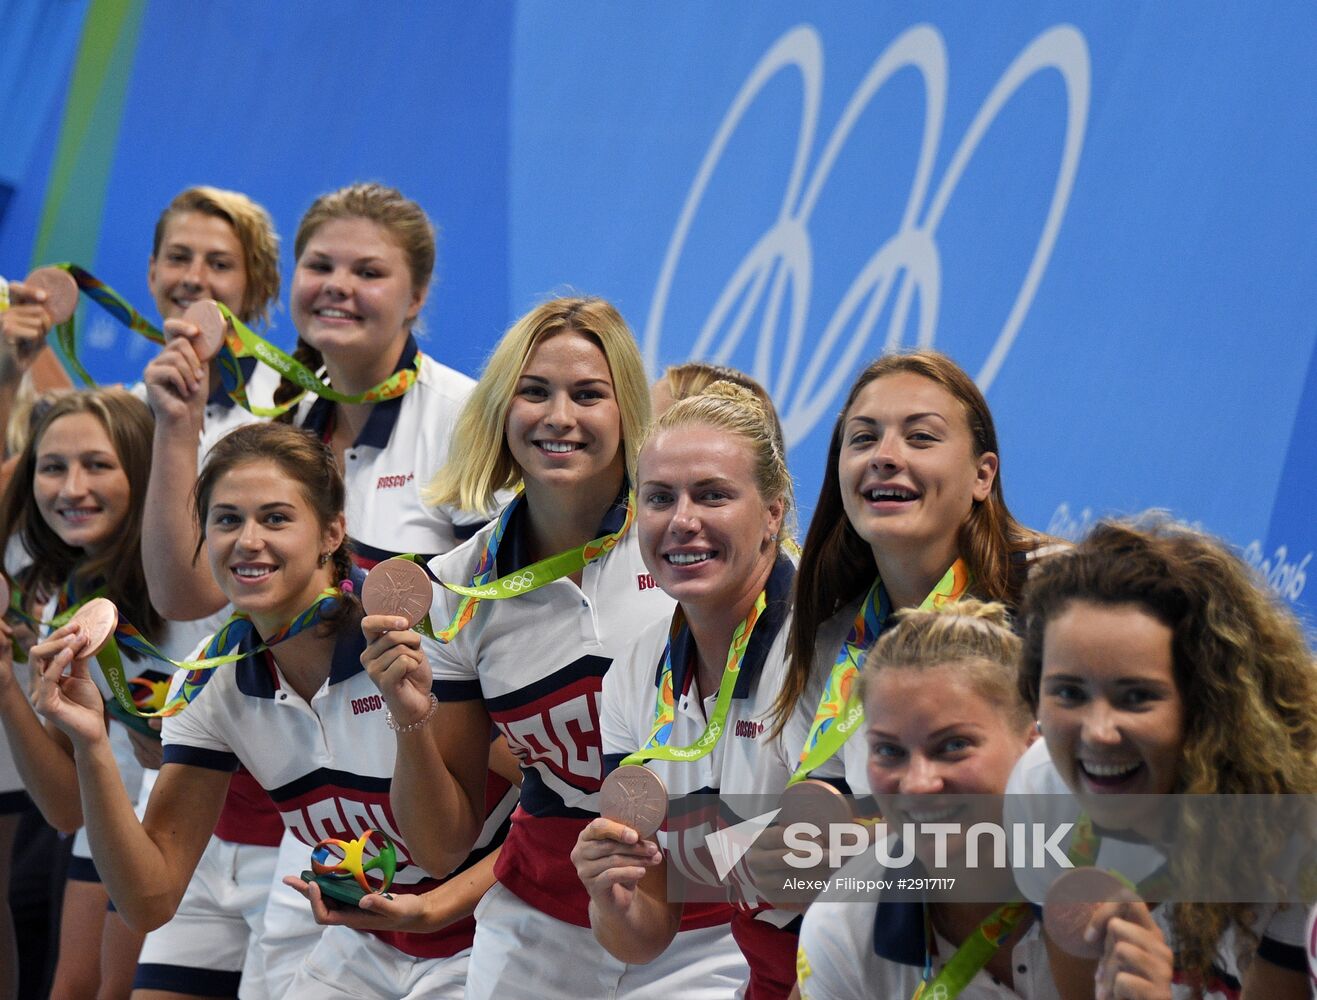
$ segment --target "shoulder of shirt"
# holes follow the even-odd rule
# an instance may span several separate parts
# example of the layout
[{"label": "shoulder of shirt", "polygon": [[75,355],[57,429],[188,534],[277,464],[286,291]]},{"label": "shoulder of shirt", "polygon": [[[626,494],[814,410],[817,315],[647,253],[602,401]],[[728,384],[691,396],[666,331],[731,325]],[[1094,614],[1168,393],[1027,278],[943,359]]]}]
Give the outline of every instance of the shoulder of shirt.
[{"label": "shoulder of shirt", "polygon": [[431,392],[445,396],[458,403],[463,403],[476,384],[475,380],[467,375],[442,364],[426,353],[422,352],[423,359],[417,385]]},{"label": "shoulder of shirt", "polygon": [[497,524],[497,515],[487,522],[472,536],[454,548],[431,559],[427,565],[431,573],[440,583],[468,584],[484,550],[486,545]]},{"label": "shoulder of shirt", "polygon": [[1007,794],[1068,794],[1069,791],[1051,759],[1044,739],[1040,738],[1033,743],[1015,765],[1008,780]]}]

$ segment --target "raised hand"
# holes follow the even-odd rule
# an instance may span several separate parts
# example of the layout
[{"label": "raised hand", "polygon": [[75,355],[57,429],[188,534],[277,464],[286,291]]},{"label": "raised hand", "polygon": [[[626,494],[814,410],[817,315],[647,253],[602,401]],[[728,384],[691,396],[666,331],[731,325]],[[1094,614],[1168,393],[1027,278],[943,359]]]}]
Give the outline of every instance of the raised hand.
[{"label": "raised hand", "polygon": [[148,402],[157,420],[172,423],[190,419],[200,425],[209,393],[209,366],[200,361],[192,342],[202,334],[195,325],[182,319],[165,320],[165,331],[171,338],[146,368],[143,376],[147,391]]},{"label": "raised hand", "polygon": [[68,735],[75,744],[90,744],[107,738],[103,699],[89,672],[89,657],[85,655],[86,639],[78,623],[70,623],[54,632],[44,641],[32,647],[29,654],[34,676],[34,706],[37,712],[51,721]]},{"label": "raised hand", "polygon": [[361,663],[383,696],[397,725],[402,728],[421,720],[429,713],[431,706],[432,672],[421,648],[421,635],[408,628],[406,620],[392,615],[366,615],[360,623],[368,644],[360,658]]},{"label": "raised hand", "polygon": [[1135,899],[1103,903],[1096,910],[1085,932],[1086,940],[1103,940],[1104,950],[1095,975],[1095,1000],[1170,1000],[1174,956],[1145,902]]},{"label": "raised hand", "polygon": [[600,816],[591,821],[582,831],[571,853],[571,859],[595,906],[622,914],[629,910],[640,882],[649,870],[663,862],[662,852],[654,842],[641,839],[634,829]]}]

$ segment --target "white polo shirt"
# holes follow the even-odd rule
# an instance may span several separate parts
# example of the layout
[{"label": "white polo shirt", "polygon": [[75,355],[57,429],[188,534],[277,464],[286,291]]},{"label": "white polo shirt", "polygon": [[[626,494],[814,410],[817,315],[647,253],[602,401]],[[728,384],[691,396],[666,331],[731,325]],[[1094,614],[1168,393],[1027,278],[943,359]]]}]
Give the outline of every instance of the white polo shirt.
[{"label": "white polo shirt", "polygon": [[[397,830],[389,800],[397,744],[385,727],[385,703],[359,661],[366,640],[354,623],[339,631],[328,680],[307,703],[286,683],[269,653],[258,654],[219,669],[186,710],[164,721],[164,762],[231,771],[241,762],[269,794],[282,815],[285,826],[307,847],[307,860],[314,845],[324,838],[354,839],[370,828],[388,835],[398,847],[398,866],[392,891],[421,892],[440,884],[413,863]],[[470,947],[475,923],[469,918],[433,934],[378,933],[378,937],[417,959],[447,957]],[[468,868],[497,845],[515,802],[515,788],[491,773],[486,822],[471,854],[457,871]],[[255,648],[251,634],[238,648]]]},{"label": "white polo shirt", "polygon": [[[415,553],[428,559],[451,549],[487,520],[486,516],[426,505],[420,494],[448,459],[450,443],[460,410],[475,383],[471,378],[424,356],[417,382],[402,396],[373,404],[366,424],[344,455],[344,476],[347,494],[346,517],[356,563],[364,569],[398,554]],[[334,403],[309,394],[298,406],[295,422],[325,439],[333,432]],[[394,371],[409,369],[414,363],[419,347],[410,335]]]},{"label": "white polo shirt", "polygon": [[[565,577],[517,598],[481,602],[469,624],[447,645],[424,640],[434,676],[434,690],[441,701],[481,700],[522,765],[523,783],[513,825],[496,865],[497,878],[527,904],[558,919],[588,928],[588,897],[569,858],[580,831],[597,813],[603,766],[600,730],[600,703],[603,678],[615,660],[624,657],[644,627],[671,614],[674,602],[652,584],[631,529],[608,554],[584,567],[581,587]],[[469,584],[497,522],[490,522],[467,543],[429,563],[438,580]],[[512,514],[498,553],[496,575],[502,576],[530,564],[523,507]],[[436,584],[432,620],[437,630],[447,625],[459,602],[455,595]],[[619,502],[606,516],[599,535],[619,529],[626,509]]]},{"label": "white polo shirt", "polygon": [[[773,704],[785,675],[786,641],[790,626],[790,592],[795,569],[787,558],[780,558],[766,586],[766,607],[752,634],[735,684],[723,736],[708,755],[691,761],[646,760],[643,764],[662,779],[674,803],[658,842],[683,876],[705,885],[720,885],[704,842],[720,826],[729,826],[749,817],[733,814],[734,804],[720,803],[720,815],[711,815],[707,807],[718,793],[765,796],[765,802],[783,793],[793,768],[782,741],[769,739]],[[663,655],[669,641],[670,619],[652,623],[604,679],[602,733],[606,772],[618,767],[624,757],[646,744],[652,732]],[[685,748],[701,738],[717,700],[718,691],[702,692],[695,687],[695,643],[685,627],[676,635],[672,650],[674,717],[667,745]],[[731,872],[727,881],[739,906],[756,909],[763,902],[749,880]],[[684,812],[679,796],[698,795]],[[789,923],[796,915],[777,913],[782,924]]]},{"label": "white polo shirt", "polygon": [[[798,983],[802,1000],[860,1000],[867,997],[910,998],[921,982],[926,954],[925,924],[922,906],[915,902],[867,900],[815,902],[806,912],[800,934],[797,962]],[[1011,949],[1013,988],[996,980],[987,970],[981,968],[959,996],[963,1000],[1053,1000],[1060,996],[1053,983],[1040,925],[1036,920]],[[937,974],[958,949],[935,932],[931,953],[933,975]]]},{"label": "white polo shirt", "polygon": [[[1046,822],[1048,830],[1078,817],[1080,806],[1052,762],[1045,741],[1039,738],[1025,753],[1013,770],[1007,786],[1006,817],[1008,822]],[[1258,939],[1257,953],[1275,965],[1301,973],[1307,966],[1304,937],[1306,912],[1296,905],[1286,908],[1259,903],[1251,929]],[[1095,866],[1118,872],[1136,882],[1154,873],[1160,858],[1146,845],[1127,842],[1112,836],[1102,837]],[[1226,1000],[1238,996],[1242,974],[1237,957],[1239,942],[1235,927],[1229,927],[1219,942],[1211,976],[1203,996],[1208,1000]],[[1042,906],[1052,876],[1045,871],[1026,866],[1015,867],[1016,882],[1024,897]],[[1168,906],[1157,906],[1150,912],[1169,945],[1175,950],[1175,939]],[[1189,986],[1177,982],[1171,987],[1174,1000],[1187,1000],[1194,995]],[[1068,836],[1059,846],[1067,852],[1071,843]]]}]

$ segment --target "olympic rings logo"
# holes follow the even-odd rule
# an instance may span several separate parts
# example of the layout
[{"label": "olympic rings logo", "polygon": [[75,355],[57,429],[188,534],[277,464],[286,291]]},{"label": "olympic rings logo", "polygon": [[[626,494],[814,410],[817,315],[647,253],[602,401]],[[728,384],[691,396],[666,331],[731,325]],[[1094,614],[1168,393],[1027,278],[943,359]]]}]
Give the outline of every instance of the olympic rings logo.
[{"label": "olympic rings logo", "polygon": [[[949,158],[941,150],[949,94],[949,60],[943,36],[931,25],[919,23],[900,34],[874,61],[820,148],[815,144],[822,124],[824,51],[815,28],[803,23],[782,35],[751,71],[724,117],[688,191],[661,266],[642,337],[646,368],[657,371],[667,309],[686,245],[727,148],[754,105],[776,99],[775,80],[788,78],[799,106],[794,154],[783,178],[779,203],[766,206],[769,217],[752,247],[736,265],[702,321],[682,317],[681,325],[700,329],[695,341],[681,356],[728,364],[742,338],[756,338],[752,373],[777,400],[788,446],[803,440],[835,405],[862,359],[874,353],[869,346],[881,317],[889,316],[884,350],[899,348],[912,314],[918,345],[933,346],[945,277],[937,233],[962,177],[997,119],[1029,79],[1055,71],[1063,88],[1064,110],[1056,123],[1062,133],[1055,183],[1031,258],[991,350],[975,379],[985,393],[1000,369],[1029,310],[1050,259],[1072,193],[1085,136],[1090,100],[1090,59],[1086,40],[1075,27],[1061,23],[1041,33],[1020,52],[997,80]],[[810,230],[814,211],[840,153],[871,103],[888,82],[907,68],[916,71],[923,85],[924,119],[914,175],[897,228],[860,267],[821,330],[807,330],[811,290],[821,284],[814,272],[820,258]],[[934,170],[944,160],[948,163],[939,179]]]},{"label": "olympic rings logo", "polygon": [[501,581],[501,586],[507,591],[513,593],[518,593],[531,588],[534,582],[534,575],[528,572],[523,572],[511,577],[507,578]]}]

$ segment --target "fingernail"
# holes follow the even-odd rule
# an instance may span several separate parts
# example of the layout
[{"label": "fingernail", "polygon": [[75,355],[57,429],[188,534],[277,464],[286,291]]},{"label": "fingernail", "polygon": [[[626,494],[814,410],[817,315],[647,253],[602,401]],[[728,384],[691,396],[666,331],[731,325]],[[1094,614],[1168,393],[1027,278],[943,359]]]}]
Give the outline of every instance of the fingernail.
[{"label": "fingernail", "polygon": [[408,628],[406,619],[399,618],[394,620],[394,630],[404,630]]},{"label": "fingernail", "polygon": [[1083,940],[1087,943],[1091,944],[1096,942],[1098,938],[1098,928],[1094,925],[1089,925],[1085,930],[1083,936]]}]

